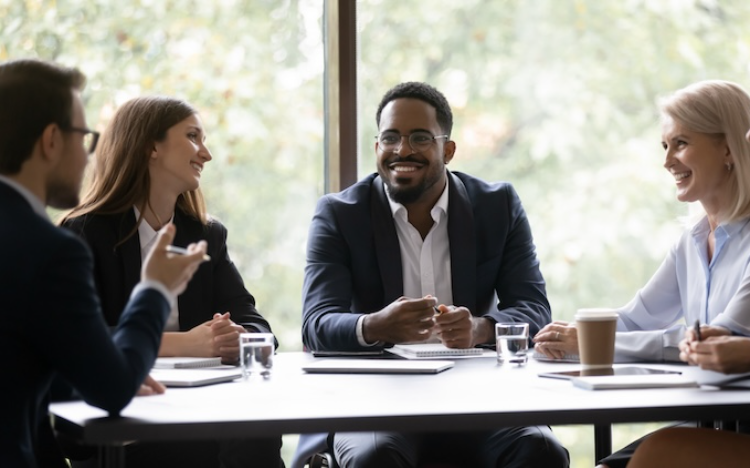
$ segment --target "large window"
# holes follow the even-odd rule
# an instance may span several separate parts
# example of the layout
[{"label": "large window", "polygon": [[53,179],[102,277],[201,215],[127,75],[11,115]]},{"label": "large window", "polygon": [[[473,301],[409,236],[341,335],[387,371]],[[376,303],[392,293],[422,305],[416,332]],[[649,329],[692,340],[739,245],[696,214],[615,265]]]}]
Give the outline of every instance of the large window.
[{"label": "large window", "polygon": [[377,103],[387,89],[401,81],[427,81],[443,91],[452,105],[457,152],[449,168],[477,175],[489,181],[509,181],[516,187],[530,219],[555,319],[571,319],[577,307],[623,306],[656,269],[682,229],[680,218],[688,209],[676,201],[673,179],[662,166],[664,161],[656,99],[698,80],[715,78],[735,81],[750,89],[750,28],[750,3],[741,1],[485,0],[412,2],[400,0],[359,0],[358,5],[359,79],[360,175],[376,171],[373,136],[378,132],[374,116]]},{"label": "large window", "polygon": [[[443,91],[452,105],[457,152],[449,168],[470,173],[491,181],[513,182],[529,216],[553,313],[553,319],[570,320],[578,307],[623,306],[656,270],[683,228],[681,219],[689,209],[675,200],[674,180],[662,166],[664,159],[656,104],[659,98],[700,79],[734,80],[750,90],[750,3],[744,1],[588,0],[482,0],[413,2],[400,0],[358,0],[358,53],[359,176],[375,171],[374,141],[377,128],[374,116],[379,99],[389,87],[403,81],[427,81]],[[590,427],[554,427],[556,434],[571,452],[572,466],[593,466],[593,432]],[[655,425],[629,425],[613,431],[614,450],[653,429]]]},{"label": "large window", "polygon": [[203,173],[202,185],[210,212],[228,226],[230,254],[243,275],[247,288],[255,295],[260,312],[269,320],[284,350],[300,350],[301,292],[306,233],[316,200],[323,193],[323,83],[322,0],[269,0],[208,2],[202,1],[156,1],[120,2],[111,0],[21,1],[0,1],[0,60],[32,56],[55,60],[82,68],[89,80],[84,94],[89,125],[102,131],[116,107],[132,97],[145,94],[162,94],[184,98],[200,111],[214,158]]},{"label": "large window", "polygon": [[[357,160],[360,177],[374,171],[375,108],[383,92],[400,81],[428,81],[445,93],[453,107],[455,124],[452,136],[459,148],[450,169],[514,183],[529,215],[555,319],[570,319],[578,306],[621,306],[650,278],[681,230],[680,218],[688,209],[675,200],[673,182],[663,167],[656,99],[692,82],[712,78],[733,80],[750,89],[750,3],[745,0],[354,0],[356,7],[358,155],[346,151],[341,157]],[[185,98],[201,111],[214,159],[204,171],[203,185],[211,213],[228,225],[230,251],[261,311],[270,321],[284,350],[300,350],[301,294],[307,228],[317,199],[324,192],[325,92],[324,0],[146,0],[122,2],[113,0],[0,0],[0,60],[34,56],[79,66],[90,78],[85,97],[89,125],[102,130],[116,107],[128,99],[143,94],[164,94]],[[573,466],[592,465],[591,428],[555,428],[573,454]],[[631,431],[616,432],[615,449],[633,437]],[[294,443],[284,442],[287,462]]]}]

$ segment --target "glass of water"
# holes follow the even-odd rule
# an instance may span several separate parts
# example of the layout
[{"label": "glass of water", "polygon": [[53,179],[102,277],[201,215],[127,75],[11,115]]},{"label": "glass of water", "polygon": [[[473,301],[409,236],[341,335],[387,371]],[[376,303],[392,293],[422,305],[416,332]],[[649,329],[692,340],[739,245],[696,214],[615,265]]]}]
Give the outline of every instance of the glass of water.
[{"label": "glass of water", "polygon": [[515,364],[519,366],[525,365],[528,359],[529,335],[529,328],[528,323],[497,323],[495,327],[496,331],[496,340],[497,360],[498,364],[502,365],[506,363]]},{"label": "glass of water", "polygon": [[240,342],[240,362],[244,381],[252,377],[266,379],[270,377],[273,365],[274,347],[274,336],[270,333],[242,333],[239,338]]}]

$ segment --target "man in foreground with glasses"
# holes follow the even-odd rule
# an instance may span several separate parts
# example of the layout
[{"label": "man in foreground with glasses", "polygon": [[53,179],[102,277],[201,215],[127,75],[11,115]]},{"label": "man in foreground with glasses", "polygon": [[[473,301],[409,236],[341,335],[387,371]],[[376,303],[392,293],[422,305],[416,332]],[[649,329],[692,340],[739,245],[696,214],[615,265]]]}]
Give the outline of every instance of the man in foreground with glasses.
[{"label": "man in foreground with glasses", "polygon": [[[0,64],[0,240],[4,247],[0,260],[0,309],[3,313],[3,325],[0,329],[0,351],[5,355],[3,396],[0,406],[3,422],[0,426],[0,467],[67,467],[55,442],[47,411],[49,386],[58,374],[90,404],[116,415],[141,388],[156,358],[162,332],[170,307],[203,260],[205,244],[189,246],[188,255],[171,257],[166,250],[174,236],[174,227],[169,225],[162,230],[142,269],[140,282],[134,290],[112,338],[103,319],[93,279],[91,253],[76,235],[51,224],[44,206],[66,209],[76,205],[88,155],[96,147],[96,133],[87,129],[80,93],[85,78],[79,71],[36,60],[18,60]],[[164,391],[159,385],[150,379],[143,391]]]},{"label": "man in foreground with glasses", "polygon": [[[451,348],[467,348],[494,343],[495,322],[528,322],[532,334],[550,321],[550,310],[526,215],[510,183],[489,184],[466,174],[447,171],[446,165],[453,159],[457,144],[450,139],[453,113],[441,92],[424,83],[403,83],[386,92],[375,115],[379,130],[375,144],[378,171],[340,193],[325,195],[319,202],[309,232],[303,299],[303,343],[309,350],[366,351],[403,343],[439,341]],[[341,467],[414,467],[425,461],[480,467],[568,467],[568,455],[548,427],[519,427],[463,433],[337,433],[332,436],[333,453]],[[313,445],[313,436],[302,436],[298,453]],[[492,399],[490,391],[477,389],[477,395]],[[455,395],[457,399],[476,396]]]}]

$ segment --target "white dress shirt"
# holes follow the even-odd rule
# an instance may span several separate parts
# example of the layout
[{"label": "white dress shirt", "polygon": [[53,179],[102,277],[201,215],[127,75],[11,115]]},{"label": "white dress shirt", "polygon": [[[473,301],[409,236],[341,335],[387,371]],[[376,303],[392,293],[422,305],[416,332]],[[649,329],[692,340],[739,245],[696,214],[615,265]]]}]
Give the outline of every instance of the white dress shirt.
[{"label": "white dress shirt", "polygon": [[[418,298],[430,295],[437,298],[438,304],[453,305],[450,248],[448,233],[448,207],[449,199],[447,183],[440,197],[429,213],[433,220],[433,225],[424,240],[416,228],[408,222],[408,211],[403,205],[388,198],[395,225],[400,247],[403,284],[403,296],[413,298]],[[364,316],[357,321],[357,334],[360,344],[365,346],[373,344],[365,341],[362,333]],[[434,335],[427,341],[439,341]],[[387,195],[387,189],[384,183],[383,187]]]},{"label": "white dress shirt", "polygon": [[434,223],[424,240],[418,230],[409,222],[407,209],[401,204],[388,199],[393,216],[399,241],[402,262],[403,288],[405,297],[419,298],[429,294],[437,298],[438,304],[453,305],[450,253],[450,245],[448,235],[448,192],[447,185],[430,213]]},{"label": "white dress shirt", "polygon": [[648,359],[672,361],[679,359],[678,343],[684,338],[686,325],[691,326],[697,318],[702,323],[721,326],[741,335],[750,335],[750,227],[750,218],[717,226],[715,233],[715,248],[713,258],[708,261],[707,244],[710,229],[706,217],[684,233],[654,275],[627,305],[618,310],[620,314],[616,344],[616,359],[621,362]]},{"label": "white dress shirt", "polygon": [[[154,230],[144,219],[138,226],[138,233],[140,245],[141,265],[145,263],[146,258],[152,247],[156,243],[158,235],[158,231]],[[171,309],[163,331],[179,331],[179,309],[177,299],[170,302]],[[134,206],[133,208],[137,220],[140,215],[140,211]],[[173,214],[170,223],[175,218]]]}]

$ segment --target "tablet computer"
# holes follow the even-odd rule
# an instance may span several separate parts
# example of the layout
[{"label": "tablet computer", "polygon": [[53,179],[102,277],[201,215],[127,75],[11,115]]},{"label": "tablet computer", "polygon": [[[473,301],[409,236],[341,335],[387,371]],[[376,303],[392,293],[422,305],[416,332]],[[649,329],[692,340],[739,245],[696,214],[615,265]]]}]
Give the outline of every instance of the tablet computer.
[{"label": "tablet computer", "polygon": [[570,379],[580,377],[585,377],[622,376],[665,375],[674,374],[678,375],[682,373],[677,371],[657,369],[637,366],[627,366],[623,367],[618,367],[598,369],[589,369],[584,371],[580,369],[565,371],[540,373],[539,376],[544,377],[560,379]]},{"label": "tablet computer", "polygon": [[603,376],[589,376],[577,377],[570,379],[574,386],[589,390],[639,389],[656,388],[695,387],[699,386],[695,380],[677,373],[656,373],[654,374],[641,374],[625,375]]}]

